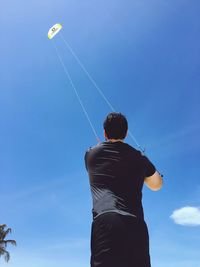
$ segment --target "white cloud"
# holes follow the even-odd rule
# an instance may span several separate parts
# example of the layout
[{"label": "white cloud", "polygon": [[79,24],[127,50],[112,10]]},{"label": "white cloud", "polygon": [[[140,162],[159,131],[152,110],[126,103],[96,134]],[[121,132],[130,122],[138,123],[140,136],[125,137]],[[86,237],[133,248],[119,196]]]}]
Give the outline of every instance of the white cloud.
[{"label": "white cloud", "polygon": [[184,225],[189,226],[195,226],[200,225],[200,208],[196,207],[187,206],[182,208],[181,208],[174,211],[170,217],[172,219],[173,219],[176,224]]}]

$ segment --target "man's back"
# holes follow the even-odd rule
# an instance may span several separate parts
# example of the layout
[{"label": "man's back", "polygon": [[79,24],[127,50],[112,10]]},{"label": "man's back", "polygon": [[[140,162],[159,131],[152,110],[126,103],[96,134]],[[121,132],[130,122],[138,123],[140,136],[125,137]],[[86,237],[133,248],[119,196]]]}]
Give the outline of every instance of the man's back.
[{"label": "man's back", "polygon": [[111,210],[122,214],[135,216],[139,218],[143,219],[142,196],[142,189],[145,177],[152,176],[155,172],[155,167],[146,157],[141,155],[141,153],[126,143],[120,141],[114,142],[106,141],[87,151],[85,155],[85,162],[90,178],[90,183],[93,201],[93,218],[103,213]]},{"label": "man's back", "polygon": [[120,113],[113,112],[108,114],[103,124],[105,141],[88,150],[85,155],[85,163],[88,171],[93,201],[93,220],[91,230],[91,267],[131,267],[135,266],[140,267],[151,267],[149,249],[149,240],[148,229],[143,217],[142,198],[142,188],[144,182],[151,190],[157,190],[161,188],[162,184],[162,179],[152,163],[138,151],[123,141],[128,133],[128,123],[126,117]]}]

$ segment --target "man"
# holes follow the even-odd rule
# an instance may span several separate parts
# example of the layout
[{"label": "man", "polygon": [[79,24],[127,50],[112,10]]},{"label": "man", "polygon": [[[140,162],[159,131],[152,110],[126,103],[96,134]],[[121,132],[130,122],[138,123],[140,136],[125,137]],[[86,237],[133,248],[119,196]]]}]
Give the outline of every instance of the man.
[{"label": "man", "polygon": [[125,116],[120,113],[113,113],[108,114],[104,122],[104,134],[106,141],[101,143],[87,151],[85,155],[85,164],[89,175],[91,191],[93,200],[93,219],[91,233],[91,260],[90,258],[91,267],[150,267],[149,242],[148,230],[144,219],[142,203],[142,189],[144,182],[151,190],[159,190],[162,186],[162,178],[148,158],[142,155],[141,152],[124,142],[128,129],[128,124]]}]

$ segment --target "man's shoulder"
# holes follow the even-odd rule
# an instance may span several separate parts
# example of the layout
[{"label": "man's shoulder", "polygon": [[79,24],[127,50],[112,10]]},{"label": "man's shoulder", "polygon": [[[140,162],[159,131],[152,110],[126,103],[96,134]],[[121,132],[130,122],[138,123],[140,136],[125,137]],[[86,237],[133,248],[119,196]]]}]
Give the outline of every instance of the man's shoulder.
[{"label": "man's shoulder", "polygon": [[125,151],[127,153],[132,153],[139,156],[141,155],[141,153],[140,151],[136,149],[132,146],[127,143],[123,142],[118,143],[118,145],[114,144],[110,142],[106,142],[106,141],[90,147],[86,150],[86,154],[94,154],[105,151],[114,151],[116,148],[119,151]]},{"label": "man's shoulder", "polygon": [[88,147],[86,151],[89,151],[95,149],[100,146],[101,146],[102,143],[99,143],[99,144],[92,146]]},{"label": "man's shoulder", "polygon": [[89,162],[92,162],[90,161],[97,157],[98,153],[98,152],[102,150],[102,143],[90,147],[86,150],[84,158],[85,160],[86,169],[88,169],[88,166]]},{"label": "man's shoulder", "polygon": [[131,153],[132,153],[139,156],[141,155],[141,151],[139,150],[138,150],[129,144],[127,143],[123,143],[124,145],[124,149],[130,152]]},{"label": "man's shoulder", "polygon": [[99,151],[103,149],[103,143],[99,143],[99,144],[92,146],[90,146],[90,147],[86,149],[86,153],[85,154],[93,153]]}]

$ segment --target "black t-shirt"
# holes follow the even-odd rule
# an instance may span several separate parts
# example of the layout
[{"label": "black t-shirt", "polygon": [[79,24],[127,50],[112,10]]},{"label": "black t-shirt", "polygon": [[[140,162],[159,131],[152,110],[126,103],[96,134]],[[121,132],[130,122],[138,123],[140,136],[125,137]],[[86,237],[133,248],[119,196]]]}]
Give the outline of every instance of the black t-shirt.
[{"label": "black t-shirt", "polygon": [[88,149],[85,155],[85,164],[89,175],[93,204],[92,214],[93,212],[93,218],[107,211],[115,211],[123,214],[131,214],[139,218],[143,219],[142,194],[142,189],[144,181],[144,178],[154,174],[156,170],[153,164],[149,161],[147,157],[142,155],[141,152],[126,143],[118,141],[116,142],[105,141],[92,148]]}]

